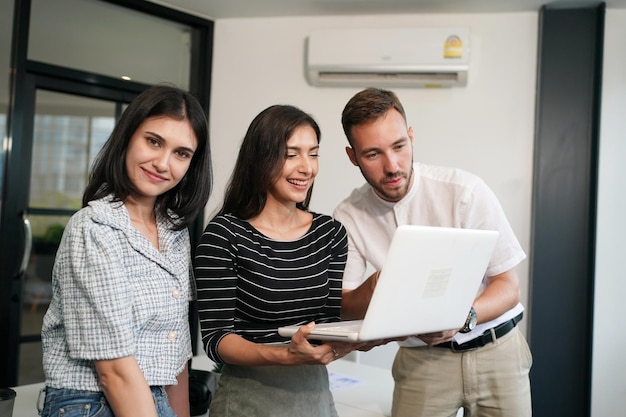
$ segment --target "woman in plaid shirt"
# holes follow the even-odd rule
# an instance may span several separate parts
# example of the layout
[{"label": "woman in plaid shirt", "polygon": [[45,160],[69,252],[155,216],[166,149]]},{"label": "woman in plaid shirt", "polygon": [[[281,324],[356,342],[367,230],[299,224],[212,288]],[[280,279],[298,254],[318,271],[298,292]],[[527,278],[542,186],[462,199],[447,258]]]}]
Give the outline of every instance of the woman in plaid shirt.
[{"label": "woman in plaid shirt", "polygon": [[46,386],[42,416],[159,416],[189,416],[187,363],[192,354],[188,321],[188,301],[192,297],[190,247],[187,227],[203,210],[211,191],[211,168],[207,121],[204,111],[193,96],[177,88],[158,85],[147,90],[129,104],[94,163],[89,182],[83,196],[83,208],[70,218],[58,250],[53,271],[53,299],[45,316],[42,333]]}]

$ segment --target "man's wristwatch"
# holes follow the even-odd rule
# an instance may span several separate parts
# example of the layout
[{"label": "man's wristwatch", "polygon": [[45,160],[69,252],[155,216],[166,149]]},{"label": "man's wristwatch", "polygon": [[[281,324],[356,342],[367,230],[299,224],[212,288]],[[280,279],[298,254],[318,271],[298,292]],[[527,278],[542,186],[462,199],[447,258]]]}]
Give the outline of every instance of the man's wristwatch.
[{"label": "man's wristwatch", "polygon": [[472,306],[465,322],[465,323],[464,327],[458,332],[462,333],[467,333],[473,330],[475,327],[477,323],[477,315],[475,310]]}]

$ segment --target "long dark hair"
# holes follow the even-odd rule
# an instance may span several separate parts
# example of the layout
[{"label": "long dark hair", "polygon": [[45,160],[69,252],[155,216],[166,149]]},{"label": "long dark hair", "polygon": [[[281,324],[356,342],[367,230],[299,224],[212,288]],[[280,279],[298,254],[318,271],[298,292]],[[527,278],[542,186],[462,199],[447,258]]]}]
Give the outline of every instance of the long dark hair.
[{"label": "long dark hair", "polygon": [[[287,142],[297,128],[306,125],[310,126],[315,132],[319,144],[321,137],[320,127],[311,116],[298,108],[290,105],[274,105],[267,108],[257,115],[251,123],[241,145],[235,167],[226,190],[224,202],[219,214],[230,213],[242,219],[251,219],[260,213],[264,207],[267,200],[268,191],[280,173],[285,162],[287,150]],[[305,200],[297,204],[298,209],[308,210],[312,190],[312,186],[308,192]]]},{"label": "long dark hair", "polygon": [[114,201],[123,201],[129,196],[137,192],[128,176],[125,163],[129,142],[136,130],[147,118],[163,116],[179,120],[188,120],[192,126],[198,145],[185,175],[176,187],[157,197],[154,211],[170,220],[173,230],[181,230],[193,221],[204,209],[212,189],[212,170],[207,118],[200,104],[192,94],[178,88],[164,85],[158,85],[150,88],[135,97],[123,113],[108,139],[92,164],[89,181],[83,195],[83,208],[91,201],[102,198],[110,194],[114,196]]}]

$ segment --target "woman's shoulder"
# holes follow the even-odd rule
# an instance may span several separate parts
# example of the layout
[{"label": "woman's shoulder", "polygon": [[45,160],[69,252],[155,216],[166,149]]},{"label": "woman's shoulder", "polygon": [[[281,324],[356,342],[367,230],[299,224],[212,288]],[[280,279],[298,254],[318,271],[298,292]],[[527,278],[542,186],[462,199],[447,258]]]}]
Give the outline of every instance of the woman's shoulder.
[{"label": "woman's shoulder", "polygon": [[80,227],[94,227],[100,224],[107,224],[116,223],[120,215],[115,212],[119,211],[119,206],[123,206],[123,203],[119,202],[116,203],[106,198],[91,201],[72,215],[68,222],[67,226]]},{"label": "woman's shoulder", "polygon": [[101,200],[94,200],[73,214],[65,226],[62,241],[62,247],[66,250],[70,247],[82,247],[86,241],[93,242],[100,242],[109,246],[119,239],[120,232],[127,233],[129,221],[125,210],[121,202],[108,202]]},{"label": "woman's shoulder", "polygon": [[232,214],[227,213],[225,214],[219,214],[215,216],[209,220],[208,225],[219,225],[228,227],[239,226],[246,222],[236,216]]},{"label": "woman's shoulder", "polygon": [[343,224],[333,217],[329,215],[315,212],[310,212],[313,216],[312,226],[312,230],[321,229],[331,229],[336,231],[336,233],[342,234],[346,234]]},{"label": "woman's shoulder", "polygon": [[338,224],[340,225],[341,223],[331,215],[315,212],[311,212],[311,213],[313,217],[313,222],[325,223]]},{"label": "woman's shoulder", "polygon": [[251,231],[250,225],[245,221],[234,215],[226,213],[227,214],[218,214],[209,221],[205,229],[205,233],[209,233],[232,236],[245,234],[249,234]]}]

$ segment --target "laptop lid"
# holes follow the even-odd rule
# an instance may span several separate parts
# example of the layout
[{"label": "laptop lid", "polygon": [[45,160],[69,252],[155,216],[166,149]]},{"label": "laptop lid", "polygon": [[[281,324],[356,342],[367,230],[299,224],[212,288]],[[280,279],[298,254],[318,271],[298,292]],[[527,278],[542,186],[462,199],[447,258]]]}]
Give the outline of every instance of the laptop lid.
[{"label": "laptop lid", "polygon": [[[344,334],[336,328],[340,325],[349,325],[345,322],[317,325],[310,335],[310,339],[320,339],[364,341],[407,336],[461,328],[479,289],[498,237],[498,231],[407,225],[402,225],[396,230],[374,292],[359,331],[351,330]],[[323,330],[328,326],[335,328],[328,331]]]}]

